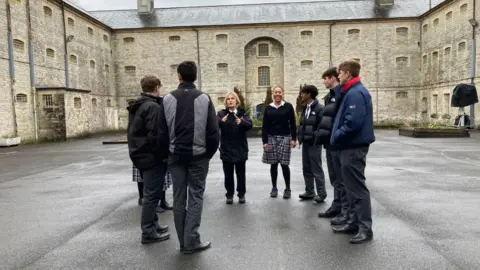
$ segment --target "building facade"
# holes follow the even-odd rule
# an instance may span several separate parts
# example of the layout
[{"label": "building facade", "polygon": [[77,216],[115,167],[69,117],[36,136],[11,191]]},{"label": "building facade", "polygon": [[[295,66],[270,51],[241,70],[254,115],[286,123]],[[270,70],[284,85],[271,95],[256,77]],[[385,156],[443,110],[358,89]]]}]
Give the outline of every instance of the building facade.
[{"label": "building facade", "polygon": [[[237,86],[254,107],[264,101],[267,90],[279,85],[286,90],[285,100],[295,103],[300,86],[305,83],[317,85],[322,95],[328,91],[323,87],[321,75],[326,69],[348,59],[357,59],[362,65],[361,78],[371,93],[374,104],[375,122],[449,122],[458,114],[457,108],[450,108],[451,91],[457,84],[475,82],[478,75],[475,36],[478,30],[469,21],[479,14],[477,0],[447,0],[431,8],[428,0],[409,0],[397,1],[390,7],[378,8],[373,1],[346,1],[155,9],[145,14],[135,10],[87,12],[67,1],[49,0],[0,0],[0,58],[0,137],[21,137],[23,141],[28,141],[69,138],[102,131],[125,129],[127,125],[126,103],[140,93],[140,79],[147,74],[158,75],[162,81],[164,92],[174,90],[178,84],[176,68],[181,61],[194,60],[199,67],[199,87],[211,96],[218,110],[222,107],[224,94]],[[476,115],[480,115],[480,109],[475,106]]]}]

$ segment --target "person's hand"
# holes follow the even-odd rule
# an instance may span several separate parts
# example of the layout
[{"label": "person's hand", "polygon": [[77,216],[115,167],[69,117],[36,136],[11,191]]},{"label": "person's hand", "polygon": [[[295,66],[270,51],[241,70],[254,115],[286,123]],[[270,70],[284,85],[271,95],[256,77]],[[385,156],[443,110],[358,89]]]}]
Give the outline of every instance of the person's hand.
[{"label": "person's hand", "polygon": [[223,121],[221,122],[226,122],[227,118],[228,118],[228,114],[226,115],[221,119]]},{"label": "person's hand", "polygon": [[269,151],[268,150],[268,144],[264,144],[263,147],[265,152]]},{"label": "person's hand", "polygon": [[235,121],[238,126],[241,122],[241,119],[239,118],[235,115],[236,120]]},{"label": "person's hand", "polygon": [[296,142],[297,141],[293,140],[291,142],[291,148],[295,148],[296,146]]}]

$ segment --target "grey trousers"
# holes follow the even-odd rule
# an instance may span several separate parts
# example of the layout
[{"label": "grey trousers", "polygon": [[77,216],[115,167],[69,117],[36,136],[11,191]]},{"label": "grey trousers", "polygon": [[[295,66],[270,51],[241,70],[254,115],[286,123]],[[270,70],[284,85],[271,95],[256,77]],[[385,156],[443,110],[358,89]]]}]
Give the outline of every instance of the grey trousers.
[{"label": "grey trousers", "polygon": [[145,236],[151,236],[155,234],[158,221],[158,217],[156,212],[157,208],[163,189],[165,178],[166,168],[166,164],[162,163],[150,169],[146,170],[140,171],[140,174],[143,180],[144,184],[144,194],[142,207],[141,220],[141,224],[142,234]]},{"label": "grey trousers", "polygon": [[209,159],[204,159],[192,161],[181,161],[177,160],[173,157],[169,157],[169,170],[172,176],[173,188],[173,195],[174,199],[173,203],[174,221],[180,246],[186,249],[190,249],[195,247],[201,243],[200,235],[198,231],[200,226],[203,207],[203,197],[206,185],[206,179],[209,168]]},{"label": "grey trousers", "polygon": [[333,201],[331,206],[332,210],[340,212],[345,215],[349,214],[349,204],[348,199],[346,193],[344,182],[342,178],[341,164],[340,160],[340,156],[338,151],[327,149],[326,151],[326,155],[328,171],[330,182],[334,189],[334,196]]},{"label": "grey trousers", "polygon": [[342,174],[345,185],[348,200],[351,208],[350,215],[350,222],[358,226],[361,231],[370,231],[372,226],[371,206],[370,193],[366,185],[365,171],[366,163],[366,157],[370,147],[364,147],[362,148],[339,150]]},{"label": "grey trousers", "polygon": [[317,195],[324,198],[327,196],[325,186],[325,177],[322,165],[321,155],[322,151],[322,145],[312,145],[311,143],[305,142],[302,148],[302,165],[303,173],[305,184],[305,191],[310,194],[315,194],[315,184],[316,186]]}]

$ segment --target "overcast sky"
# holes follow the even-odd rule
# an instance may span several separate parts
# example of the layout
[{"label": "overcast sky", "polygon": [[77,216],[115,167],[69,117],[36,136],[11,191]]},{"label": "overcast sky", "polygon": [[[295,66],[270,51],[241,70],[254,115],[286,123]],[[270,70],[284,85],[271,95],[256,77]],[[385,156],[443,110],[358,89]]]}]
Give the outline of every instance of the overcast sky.
[{"label": "overcast sky", "polygon": [[[155,0],[155,7],[169,7],[192,6],[219,5],[242,4],[264,3],[287,2],[304,2],[308,0],[159,0]],[[69,0],[76,3],[86,10],[105,10],[128,9],[135,9],[137,4],[137,0]],[[432,4],[434,5],[444,0],[432,0]],[[329,1],[327,0],[310,0],[308,1]],[[430,1],[428,0],[417,0],[420,1]],[[400,1],[402,0],[395,0]]]}]

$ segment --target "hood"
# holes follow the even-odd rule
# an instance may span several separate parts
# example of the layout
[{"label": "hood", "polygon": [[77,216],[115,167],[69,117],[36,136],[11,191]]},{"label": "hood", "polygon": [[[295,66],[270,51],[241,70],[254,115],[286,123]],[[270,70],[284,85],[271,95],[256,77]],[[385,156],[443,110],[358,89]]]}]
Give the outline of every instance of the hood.
[{"label": "hood", "polygon": [[142,105],[147,102],[154,102],[159,103],[161,102],[163,98],[162,97],[158,97],[148,94],[143,93],[139,96],[138,96],[136,100],[132,101],[130,101],[127,107],[127,109],[129,112],[134,114],[140,107]]}]

